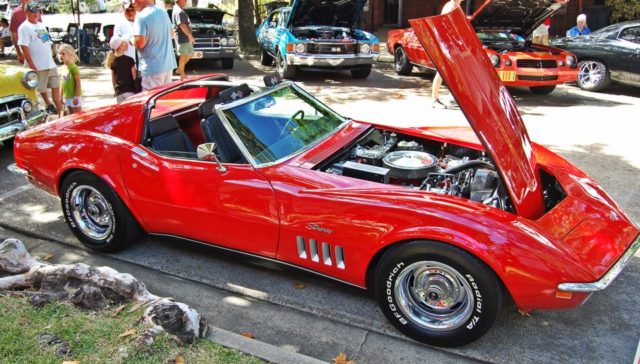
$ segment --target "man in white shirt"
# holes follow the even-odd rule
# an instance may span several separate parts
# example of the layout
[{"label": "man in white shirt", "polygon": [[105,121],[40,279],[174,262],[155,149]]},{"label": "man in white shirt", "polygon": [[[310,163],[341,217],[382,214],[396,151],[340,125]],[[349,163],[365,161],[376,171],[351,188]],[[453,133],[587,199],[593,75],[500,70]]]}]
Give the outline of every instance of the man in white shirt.
[{"label": "man in white shirt", "polygon": [[[133,30],[134,20],[136,15],[136,11],[132,1],[125,0],[123,3],[124,15],[124,19],[122,19],[117,23],[115,24],[114,31],[113,35],[116,35],[121,38],[128,40],[133,37]],[[134,47],[129,47],[125,53],[128,56],[135,60],[135,53],[136,51]]]},{"label": "man in white shirt", "polygon": [[[25,8],[27,20],[21,24],[18,30],[18,44],[21,48],[25,61],[24,66],[32,69],[38,73],[38,84],[37,88],[46,104],[47,113],[57,114],[57,110],[61,110],[60,87],[60,83],[56,65],[53,59],[52,48],[52,43],[48,32],[46,28],[42,23],[37,21],[40,17],[40,6],[35,2],[30,2]],[[48,95],[48,88],[50,88],[55,107],[52,103]]]}]

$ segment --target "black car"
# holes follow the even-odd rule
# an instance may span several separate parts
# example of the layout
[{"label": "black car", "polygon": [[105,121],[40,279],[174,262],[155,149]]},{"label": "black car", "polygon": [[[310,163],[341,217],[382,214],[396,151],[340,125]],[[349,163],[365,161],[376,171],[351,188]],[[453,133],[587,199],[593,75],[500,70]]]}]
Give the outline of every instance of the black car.
[{"label": "black car", "polygon": [[554,46],[570,51],[578,57],[580,71],[577,82],[580,88],[591,91],[600,91],[607,87],[613,79],[613,81],[632,86],[640,87],[640,20],[636,20],[614,24],[598,30],[587,36],[562,38],[552,42]]}]

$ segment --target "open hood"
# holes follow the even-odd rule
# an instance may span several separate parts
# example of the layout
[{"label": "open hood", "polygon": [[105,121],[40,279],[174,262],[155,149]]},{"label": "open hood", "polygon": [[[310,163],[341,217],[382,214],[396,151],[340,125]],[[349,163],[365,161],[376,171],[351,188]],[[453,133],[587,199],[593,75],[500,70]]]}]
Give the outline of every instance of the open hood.
[{"label": "open hood", "polygon": [[291,11],[287,24],[288,27],[317,26],[329,26],[351,28],[361,15],[366,0],[293,0]]},{"label": "open hood", "polygon": [[552,15],[564,5],[556,0],[486,0],[478,9],[474,11],[471,17],[471,23],[477,32],[488,31],[509,31],[526,37],[547,18]]},{"label": "open hood", "polygon": [[218,9],[196,8],[186,8],[185,11],[189,17],[190,21],[194,24],[214,24],[218,25],[222,24],[222,20],[226,12]]},{"label": "open hood", "polygon": [[416,35],[455,98],[479,139],[493,159],[511,197],[516,211],[520,216],[533,219],[540,217],[544,212],[542,193],[539,173],[529,137],[519,112],[511,95],[499,79],[470,23],[460,8],[448,14],[409,20]]}]

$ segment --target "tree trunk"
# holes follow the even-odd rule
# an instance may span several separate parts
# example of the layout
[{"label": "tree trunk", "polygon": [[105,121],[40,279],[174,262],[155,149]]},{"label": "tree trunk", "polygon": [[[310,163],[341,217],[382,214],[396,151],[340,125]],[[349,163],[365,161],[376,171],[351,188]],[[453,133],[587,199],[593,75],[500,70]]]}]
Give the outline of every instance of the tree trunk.
[{"label": "tree trunk", "polygon": [[254,7],[253,0],[238,0],[238,18],[239,44],[240,48],[243,53],[258,54],[258,48],[257,39],[255,34],[254,15]]}]

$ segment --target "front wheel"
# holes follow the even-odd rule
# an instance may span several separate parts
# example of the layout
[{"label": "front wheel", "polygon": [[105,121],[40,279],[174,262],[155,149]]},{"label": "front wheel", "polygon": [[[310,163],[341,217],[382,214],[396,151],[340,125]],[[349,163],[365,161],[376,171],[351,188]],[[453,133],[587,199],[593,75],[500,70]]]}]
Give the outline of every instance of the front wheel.
[{"label": "front wheel", "polygon": [[538,86],[530,87],[530,91],[535,94],[541,95],[545,95],[549,94],[554,91],[556,87],[555,85],[550,85],[552,86]]},{"label": "front wheel", "polygon": [[381,309],[387,318],[397,329],[413,339],[436,346],[460,346],[476,340],[486,333],[493,325],[500,311],[504,294],[502,285],[493,272],[476,258],[461,249],[442,243],[431,241],[414,241],[391,249],[383,255],[374,278],[375,294]]},{"label": "front wheel", "polygon": [[296,66],[290,65],[287,64],[286,60],[282,54],[278,51],[276,59],[276,65],[277,71],[280,77],[284,79],[291,79],[295,76],[296,72]]},{"label": "front wheel", "polygon": [[402,47],[398,47],[394,54],[394,68],[397,74],[406,76],[411,74],[413,66],[408,60],[406,53]]},{"label": "front wheel", "polygon": [[352,77],[355,78],[359,79],[363,79],[367,78],[370,74],[372,69],[372,65],[365,65],[367,66],[362,66],[358,68],[354,69],[351,70]]},{"label": "front wheel", "polygon": [[579,63],[579,71],[577,83],[580,88],[589,91],[600,91],[607,87],[611,81],[609,70],[607,69],[606,65],[601,62],[593,60],[586,60]]},{"label": "front wheel", "polygon": [[111,187],[98,177],[90,173],[82,171],[76,171],[67,176],[61,185],[61,202],[65,220],[73,233],[84,245],[94,250],[104,252],[113,252],[123,248],[137,239],[143,231],[133,215]]}]

